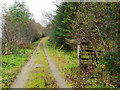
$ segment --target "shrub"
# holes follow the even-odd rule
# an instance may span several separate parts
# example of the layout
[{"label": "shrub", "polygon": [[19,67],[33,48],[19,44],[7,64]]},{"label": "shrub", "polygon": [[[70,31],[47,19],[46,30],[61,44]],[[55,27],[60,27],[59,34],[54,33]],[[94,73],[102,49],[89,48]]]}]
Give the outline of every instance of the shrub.
[{"label": "shrub", "polygon": [[109,51],[105,53],[107,54],[104,54],[102,59],[100,60],[100,64],[106,65],[105,66],[106,70],[107,70],[111,73],[113,73],[117,75],[118,74],[120,74],[120,62],[118,54],[118,53],[117,49],[116,51]]}]

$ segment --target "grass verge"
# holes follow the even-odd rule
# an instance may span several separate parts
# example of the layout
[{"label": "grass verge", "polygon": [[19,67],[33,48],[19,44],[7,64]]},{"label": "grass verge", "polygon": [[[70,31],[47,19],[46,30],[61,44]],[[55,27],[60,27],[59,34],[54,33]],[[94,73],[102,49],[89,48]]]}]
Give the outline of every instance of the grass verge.
[{"label": "grass verge", "polygon": [[78,66],[77,59],[77,53],[75,51],[71,52],[66,52],[62,50],[59,49],[62,47],[58,48],[57,48],[53,45],[47,40],[46,41],[46,48],[47,52],[51,59],[56,65],[61,73],[62,76],[66,81],[70,88],[71,87],[75,87],[75,82],[74,82],[69,78],[73,76],[71,74],[75,71],[72,71],[70,70]]},{"label": "grass verge", "polygon": [[8,55],[4,56],[3,54],[2,59],[2,88],[9,88],[12,82],[13,82],[16,77],[16,76],[19,72],[22,66],[24,66],[29,59],[31,55],[35,49],[36,45],[38,44],[40,40],[39,40],[35,42],[28,48],[30,49],[20,48],[19,49],[19,53],[17,54]]},{"label": "grass verge", "polygon": [[110,75],[109,72],[105,71],[104,67],[105,67],[104,65],[100,66],[98,63],[97,68],[95,68],[91,66],[84,65],[80,67],[78,67],[77,58],[77,51],[65,52],[67,51],[61,50],[60,51],[61,47],[55,47],[55,45],[54,45],[47,40],[46,43],[46,48],[47,52],[49,55],[51,59],[56,65],[60,71],[62,76],[65,78],[68,83],[69,86],[75,88],[114,88],[118,85],[115,83],[119,81],[114,78],[114,75]]}]

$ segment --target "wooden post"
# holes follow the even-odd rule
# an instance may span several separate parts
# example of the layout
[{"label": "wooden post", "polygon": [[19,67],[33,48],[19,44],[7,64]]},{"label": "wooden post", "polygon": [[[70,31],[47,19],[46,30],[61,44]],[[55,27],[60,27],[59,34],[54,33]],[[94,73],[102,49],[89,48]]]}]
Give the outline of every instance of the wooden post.
[{"label": "wooden post", "polygon": [[80,51],[81,53],[80,49],[80,45],[78,45],[77,48],[78,60],[78,65],[82,64],[81,63],[81,56],[80,53],[81,55]]}]

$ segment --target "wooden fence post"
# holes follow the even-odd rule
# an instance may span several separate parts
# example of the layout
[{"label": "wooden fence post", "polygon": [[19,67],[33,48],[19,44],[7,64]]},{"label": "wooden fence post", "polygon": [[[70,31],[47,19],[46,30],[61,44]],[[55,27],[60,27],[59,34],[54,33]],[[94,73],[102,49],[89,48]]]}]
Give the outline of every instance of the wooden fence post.
[{"label": "wooden fence post", "polygon": [[80,45],[77,46],[78,60],[78,65],[82,64],[81,63],[81,58],[80,51],[81,53],[80,49]]}]

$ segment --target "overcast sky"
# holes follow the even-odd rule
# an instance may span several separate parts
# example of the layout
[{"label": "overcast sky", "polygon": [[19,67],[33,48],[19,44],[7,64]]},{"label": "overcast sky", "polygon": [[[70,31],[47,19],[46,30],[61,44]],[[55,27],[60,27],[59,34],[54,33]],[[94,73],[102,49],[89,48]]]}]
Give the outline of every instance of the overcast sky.
[{"label": "overcast sky", "polygon": [[[34,18],[37,23],[38,21],[41,25],[45,26],[44,22],[43,21],[45,18],[43,14],[45,12],[51,12],[51,13],[57,9],[57,8],[54,4],[53,2],[57,1],[55,0],[17,0],[20,1],[24,1],[26,4],[29,10],[33,15],[33,19]],[[0,10],[1,12],[1,8],[5,3],[7,7],[11,6],[11,4],[12,6],[15,0],[0,0]],[[1,29],[0,31],[0,38],[1,36]]]}]

